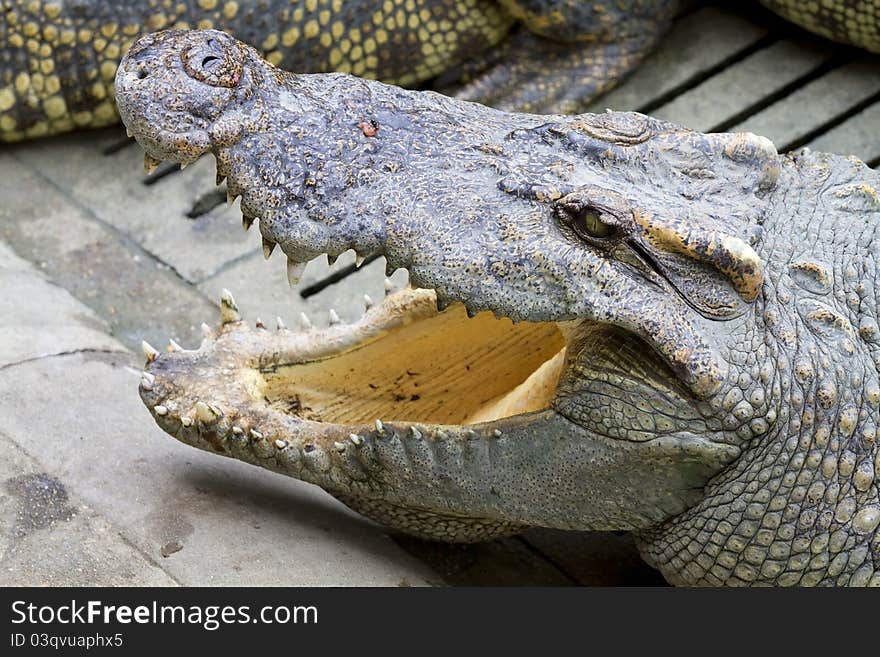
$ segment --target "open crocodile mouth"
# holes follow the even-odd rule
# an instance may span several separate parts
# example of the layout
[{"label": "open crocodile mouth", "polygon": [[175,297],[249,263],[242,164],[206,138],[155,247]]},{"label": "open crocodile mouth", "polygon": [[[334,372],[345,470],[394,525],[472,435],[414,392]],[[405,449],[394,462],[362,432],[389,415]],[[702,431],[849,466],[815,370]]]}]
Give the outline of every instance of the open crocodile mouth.
[{"label": "open crocodile mouth", "polygon": [[140,392],[162,426],[172,422],[180,429],[212,423],[202,408],[207,405],[213,415],[226,419],[230,429],[255,423],[253,417],[263,412],[310,425],[334,426],[343,437],[374,426],[377,420],[405,425],[476,425],[549,408],[562,370],[566,352],[565,324],[510,321],[485,312],[469,317],[463,304],[455,303],[440,313],[433,290],[407,288],[390,295],[352,324],[335,324],[323,329],[267,329],[261,324],[254,327],[242,320],[229,294],[222,301],[224,324],[207,334],[199,350],[181,350],[174,342],[171,353],[161,354],[145,345],[148,363]]},{"label": "open crocodile mouth", "polygon": [[[555,323],[516,323],[483,312],[469,319],[462,304],[454,304],[444,311],[405,322],[332,357],[302,362],[274,362],[260,367],[264,394],[269,403],[312,421],[348,424],[372,423],[377,419],[435,424],[476,424],[549,407],[564,360],[565,342],[562,333]],[[431,298],[428,291],[413,291],[402,293]]]}]

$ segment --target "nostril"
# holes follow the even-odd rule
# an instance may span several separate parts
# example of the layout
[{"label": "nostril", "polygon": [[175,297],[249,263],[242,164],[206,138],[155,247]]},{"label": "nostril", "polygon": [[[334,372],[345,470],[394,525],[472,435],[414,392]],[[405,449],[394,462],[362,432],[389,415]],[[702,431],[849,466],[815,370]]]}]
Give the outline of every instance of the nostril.
[{"label": "nostril", "polygon": [[213,55],[209,55],[204,57],[201,64],[203,68],[207,69],[213,62],[219,61],[219,57]]}]

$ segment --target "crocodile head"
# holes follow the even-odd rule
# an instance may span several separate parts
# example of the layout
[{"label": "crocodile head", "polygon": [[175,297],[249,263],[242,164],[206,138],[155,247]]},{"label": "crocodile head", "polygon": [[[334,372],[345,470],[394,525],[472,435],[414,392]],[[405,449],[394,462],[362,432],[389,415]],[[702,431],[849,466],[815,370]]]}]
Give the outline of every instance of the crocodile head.
[{"label": "crocodile head", "polygon": [[[221,33],[168,31],[142,38],[122,61],[115,84],[121,116],[152,162],[167,159],[185,164],[211,152],[232,196],[239,196],[246,227],[257,217],[265,246],[284,250],[293,281],[308,260],[345,251],[385,255],[389,269],[407,268],[412,288],[390,296],[353,325],[296,331],[246,327],[230,297],[223,300],[224,323],[196,351],[148,352],[149,364],[140,393],[162,428],[186,442],[318,483],[361,510],[420,534],[465,540],[493,533],[469,533],[448,518],[477,518],[483,528],[530,524],[568,528],[647,528],[680,514],[701,498],[704,483],[738,456],[744,440],[762,427],[732,418],[721,401],[740,379],[737,339],[753,325],[764,282],[759,247],[768,196],[780,173],[780,158],[768,140],[749,134],[700,134],[632,112],[569,117],[511,114],[427,92],[413,92],[344,75],[292,75],[263,62],[254,50]],[[435,515],[447,519],[435,526],[422,518]]]}]

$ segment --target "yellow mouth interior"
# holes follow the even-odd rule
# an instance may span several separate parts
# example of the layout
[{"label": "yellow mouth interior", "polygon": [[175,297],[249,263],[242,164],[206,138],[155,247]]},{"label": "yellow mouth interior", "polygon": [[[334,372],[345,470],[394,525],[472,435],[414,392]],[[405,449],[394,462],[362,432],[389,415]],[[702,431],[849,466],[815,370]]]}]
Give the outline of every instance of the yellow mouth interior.
[{"label": "yellow mouth interior", "polygon": [[264,372],[265,385],[263,392],[271,404],[310,420],[332,423],[352,424],[371,423],[375,420],[448,424],[473,424],[547,408],[552,398],[563,364],[566,344],[562,329],[555,323],[514,323],[507,319],[497,319],[489,312],[468,319],[463,305],[455,304],[442,313],[391,329],[379,339],[365,343],[330,358],[299,364],[283,365]]}]

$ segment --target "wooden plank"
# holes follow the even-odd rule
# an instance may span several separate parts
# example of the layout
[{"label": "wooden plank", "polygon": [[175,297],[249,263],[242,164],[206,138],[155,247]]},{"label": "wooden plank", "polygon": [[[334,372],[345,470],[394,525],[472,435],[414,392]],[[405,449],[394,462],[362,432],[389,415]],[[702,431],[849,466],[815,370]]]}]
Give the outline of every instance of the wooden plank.
[{"label": "wooden plank", "polygon": [[877,161],[880,157],[880,102],[877,102],[821,136],[809,142],[807,146],[813,150],[855,155],[864,161],[877,166]]},{"label": "wooden plank", "polygon": [[786,97],[731,128],[732,131],[748,131],[771,138],[781,152],[788,150],[805,136],[880,92],[880,57],[865,56],[831,71],[806,85]]},{"label": "wooden plank", "polygon": [[704,132],[712,131],[768,97],[797,82],[801,78],[822,65],[830,56],[829,47],[813,42],[784,40],[758,51],[652,112],[654,116]]},{"label": "wooden plank", "polygon": [[657,49],[624,84],[600,98],[589,107],[588,111],[601,112],[608,108],[619,110],[639,110],[692,80],[700,77],[754,44],[767,34],[767,28],[752,23],[736,14],[716,7],[707,7],[688,15],[676,23]]}]

